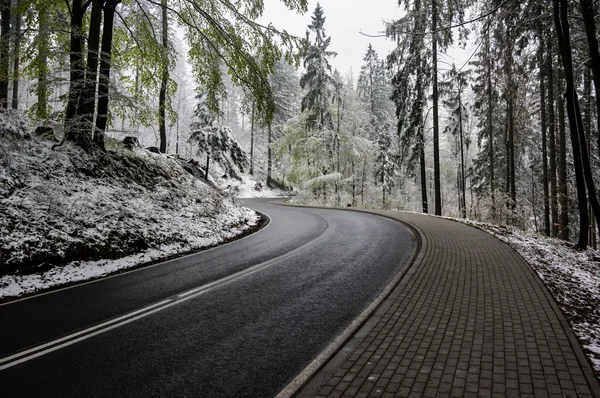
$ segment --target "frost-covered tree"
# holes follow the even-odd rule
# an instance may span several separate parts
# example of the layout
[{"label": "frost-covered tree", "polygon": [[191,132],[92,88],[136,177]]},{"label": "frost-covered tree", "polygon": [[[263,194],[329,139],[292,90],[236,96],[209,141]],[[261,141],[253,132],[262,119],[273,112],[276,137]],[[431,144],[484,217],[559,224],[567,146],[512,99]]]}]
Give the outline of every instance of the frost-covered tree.
[{"label": "frost-covered tree", "polygon": [[194,141],[198,146],[198,155],[206,154],[205,178],[208,178],[209,167],[211,159],[223,167],[225,171],[225,175],[229,177],[238,177],[236,168],[242,171],[248,164],[248,158],[246,154],[241,148],[232,133],[229,127],[220,125],[210,110],[206,95],[198,95],[198,104],[195,110],[193,121],[190,125],[190,140]]},{"label": "frost-covered tree", "polygon": [[451,70],[446,74],[447,80],[440,83],[440,92],[443,98],[442,104],[448,110],[449,114],[448,122],[443,132],[452,135],[455,139],[458,148],[457,155],[460,155],[460,168],[458,182],[460,194],[459,201],[459,209],[463,218],[466,218],[466,187],[465,164],[465,147],[468,151],[470,144],[470,138],[465,136],[464,128],[468,119],[468,111],[465,105],[464,100],[465,91],[468,90],[470,70],[458,71],[453,63]]},{"label": "frost-covered tree", "polygon": [[395,179],[397,175],[397,161],[398,153],[393,144],[393,135],[391,127],[389,123],[385,123],[378,132],[377,147],[376,167],[375,174],[378,180],[382,185],[382,198],[383,208],[387,207],[386,195],[389,195],[395,183]]},{"label": "frost-covered tree", "polygon": [[[307,126],[309,130],[318,131],[329,128],[333,129],[333,121],[329,107],[335,82],[331,74],[332,69],[328,59],[337,55],[335,52],[327,50],[331,42],[331,37],[326,36],[324,25],[326,20],[322,7],[318,2],[306,33],[306,39],[308,46],[304,59],[304,66],[306,71],[300,80],[300,84],[301,88],[307,90],[305,95],[302,100],[301,109],[303,112],[307,111]],[[311,41],[311,31],[314,37]]]},{"label": "frost-covered tree", "polygon": [[323,183],[323,193],[327,192],[325,186],[329,179],[320,177],[327,176],[334,168],[334,122],[332,114],[332,102],[335,89],[335,80],[332,76],[332,69],[328,58],[335,56],[334,52],[328,50],[332,38],[326,36],[324,25],[325,17],[321,5],[317,4],[306,34],[306,42],[307,46],[304,58],[305,73],[300,78],[300,87],[306,91],[301,103],[301,114],[287,127],[286,136],[280,143],[288,146],[288,152],[292,155],[294,162],[293,169],[290,178],[304,181],[310,180]]},{"label": "frost-covered tree", "polygon": [[275,103],[275,109],[272,123],[268,126],[267,155],[267,184],[270,185],[272,178],[273,160],[272,144],[283,136],[285,124],[296,115],[299,109],[299,100],[300,92],[299,79],[295,68],[291,65],[285,62],[280,62],[275,65],[274,72],[270,78],[270,83]]},{"label": "frost-covered tree", "polygon": [[359,75],[357,86],[359,96],[367,105],[374,121],[381,125],[387,121],[392,111],[391,107],[393,104],[389,98],[391,94],[390,85],[390,80],[384,63],[373,48],[370,43],[364,58],[364,62]]}]

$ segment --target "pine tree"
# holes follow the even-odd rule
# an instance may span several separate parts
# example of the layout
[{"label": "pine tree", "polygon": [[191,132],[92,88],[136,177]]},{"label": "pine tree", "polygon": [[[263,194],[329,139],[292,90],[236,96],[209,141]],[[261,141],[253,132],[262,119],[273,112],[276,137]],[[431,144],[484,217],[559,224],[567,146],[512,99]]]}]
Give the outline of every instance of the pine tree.
[{"label": "pine tree", "polygon": [[[307,126],[309,130],[317,131],[333,128],[333,121],[329,107],[335,82],[331,75],[332,69],[328,59],[335,56],[337,53],[327,50],[331,42],[331,37],[326,37],[324,26],[326,19],[322,8],[318,2],[311,22],[306,33],[306,39],[309,43],[304,60],[305,74],[300,78],[300,88],[308,90],[302,100],[301,112],[308,111]],[[314,33],[314,41],[310,42],[310,32]]]},{"label": "pine tree", "polygon": [[396,68],[396,73],[392,80],[393,88],[392,98],[396,106],[396,115],[398,119],[397,131],[399,136],[400,152],[400,161],[405,164],[408,175],[413,174],[415,165],[418,161],[420,166],[421,200],[423,213],[428,213],[429,209],[428,203],[425,156],[424,108],[426,103],[426,95],[425,91],[430,82],[431,71],[427,66],[427,52],[423,34],[407,35],[401,35],[402,30],[424,32],[426,24],[424,8],[420,0],[415,0],[411,8],[407,5],[410,10],[405,17],[389,25],[387,29],[389,36],[398,41],[398,46],[388,57],[388,63]]},{"label": "pine tree", "polygon": [[[306,71],[300,80],[300,87],[307,91],[301,102],[301,111],[305,113],[305,123],[309,142],[312,142],[310,150],[306,152],[309,162],[313,164],[313,170],[315,177],[320,174],[326,175],[334,169],[333,140],[334,123],[330,107],[335,87],[335,81],[331,75],[332,69],[328,59],[337,53],[327,50],[331,42],[331,37],[326,36],[324,25],[325,17],[321,5],[317,4],[306,34],[306,39],[309,44],[304,59],[304,66]],[[314,37],[311,42],[311,31]]]},{"label": "pine tree", "polygon": [[359,97],[366,104],[369,111],[372,116],[372,123],[376,122],[381,125],[387,121],[392,111],[389,107],[393,104],[389,99],[391,93],[387,71],[384,62],[380,60],[377,53],[370,43],[363,59],[364,63],[362,67],[358,78],[357,89]]}]

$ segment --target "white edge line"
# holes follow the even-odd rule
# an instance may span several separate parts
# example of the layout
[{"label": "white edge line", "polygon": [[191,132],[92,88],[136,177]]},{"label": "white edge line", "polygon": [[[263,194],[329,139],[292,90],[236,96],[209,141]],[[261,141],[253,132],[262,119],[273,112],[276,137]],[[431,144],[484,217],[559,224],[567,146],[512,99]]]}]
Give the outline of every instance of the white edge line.
[{"label": "white edge line", "polygon": [[[70,289],[94,283],[113,278],[163,265],[214,250],[230,244],[235,243],[255,235],[268,228],[271,224],[271,217],[264,212],[245,206],[243,206],[267,217],[268,221],[267,225],[261,228],[257,231],[246,235],[240,238],[204,249],[200,249],[196,252],[179,257],[145,266],[141,266],[135,269],[123,271],[124,270],[116,270],[114,274],[104,276],[100,276],[92,280],[76,282],[73,285],[44,292],[36,293],[34,292],[30,295],[26,297],[20,298],[3,303],[0,303],[0,307],[5,306],[30,299],[51,294]],[[7,299],[14,296],[6,296],[0,299]]]}]

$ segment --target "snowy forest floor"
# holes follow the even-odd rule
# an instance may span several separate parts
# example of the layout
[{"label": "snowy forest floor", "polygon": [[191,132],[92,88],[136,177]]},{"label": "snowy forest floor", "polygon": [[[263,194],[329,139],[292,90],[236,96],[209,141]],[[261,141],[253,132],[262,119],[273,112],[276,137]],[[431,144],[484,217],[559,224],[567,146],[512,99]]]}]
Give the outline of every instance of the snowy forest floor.
[{"label": "snowy forest floor", "polygon": [[515,228],[470,220],[454,218],[450,219],[471,225],[489,233],[506,243],[519,253],[530,265],[540,278],[553,296],[578,339],[584,351],[592,363],[596,374],[600,379],[600,251],[589,249],[585,251],[576,251],[573,244],[560,240],[522,231]]},{"label": "snowy forest floor", "polygon": [[261,218],[256,212],[242,207],[231,197],[190,173],[190,166],[183,160],[138,149],[129,151],[116,141],[107,140],[108,152],[91,155],[68,142],[52,151],[53,136],[37,136],[20,116],[1,113],[0,118],[0,301],[52,288],[90,279],[193,252],[237,238],[258,228]]}]

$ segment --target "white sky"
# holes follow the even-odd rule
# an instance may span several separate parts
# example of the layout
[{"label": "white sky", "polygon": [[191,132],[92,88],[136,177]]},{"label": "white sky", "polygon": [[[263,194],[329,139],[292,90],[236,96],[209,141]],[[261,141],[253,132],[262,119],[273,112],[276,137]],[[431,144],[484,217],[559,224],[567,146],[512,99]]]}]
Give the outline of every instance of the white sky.
[{"label": "white sky", "polygon": [[384,20],[393,20],[400,17],[400,11],[395,0],[309,0],[308,12],[304,15],[294,13],[286,8],[280,0],[266,0],[264,14],[260,22],[272,22],[276,28],[285,29],[290,33],[305,38],[305,33],[318,1],[322,5],[326,19],[325,26],[325,33],[332,38],[329,49],[338,53],[337,57],[331,61],[332,67],[344,74],[352,68],[356,76],[360,70],[369,43],[371,43],[382,59],[395,47],[394,42],[385,38],[370,38],[360,34],[361,31],[370,34],[378,34],[384,30]]}]

